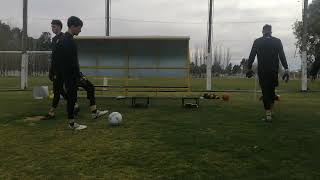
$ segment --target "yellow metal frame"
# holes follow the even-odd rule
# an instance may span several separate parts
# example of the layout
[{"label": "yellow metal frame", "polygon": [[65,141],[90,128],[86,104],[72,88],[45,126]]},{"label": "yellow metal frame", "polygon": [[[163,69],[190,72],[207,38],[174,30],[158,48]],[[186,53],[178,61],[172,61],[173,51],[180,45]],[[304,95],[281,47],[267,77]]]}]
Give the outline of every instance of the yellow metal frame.
[{"label": "yellow metal frame", "polygon": [[176,67],[157,67],[159,68],[153,67],[119,67],[103,66],[82,66],[79,68],[86,69],[111,69],[118,70],[129,69],[129,70],[133,69],[142,70],[147,69],[164,70],[179,70],[188,69],[190,68]]},{"label": "yellow metal frame", "polygon": [[128,45],[129,43],[127,40],[127,45],[126,52],[127,62],[126,66],[127,70],[127,74],[125,82],[126,86],[125,91],[125,96],[128,96],[128,88],[127,88],[129,85],[129,77],[130,79],[129,75],[129,71],[130,71],[129,67],[130,57],[129,53],[129,49]]}]

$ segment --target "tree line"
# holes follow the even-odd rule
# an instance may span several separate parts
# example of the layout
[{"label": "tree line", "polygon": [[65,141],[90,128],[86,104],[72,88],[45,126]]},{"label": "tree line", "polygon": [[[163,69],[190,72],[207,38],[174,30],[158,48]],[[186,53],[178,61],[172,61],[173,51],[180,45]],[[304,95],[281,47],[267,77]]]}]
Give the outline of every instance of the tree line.
[{"label": "tree line", "polygon": [[[308,9],[307,20],[308,24],[307,31],[307,54],[308,72],[309,72],[311,68],[311,64],[313,63],[315,59],[316,49],[316,45],[319,45],[320,41],[320,0],[313,0],[309,5]],[[293,28],[294,34],[297,40],[296,45],[299,50],[299,51],[301,55],[302,47],[303,27],[303,22],[297,20],[294,24]]]},{"label": "tree line", "polygon": [[[4,23],[0,19],[0,51],[22,51],[22,30],[16,27],[11,28],[8,24]],[[21,54],[0,54],[0,76],[19,76],[21,68]],[[29,58],[28,71],[29,75],[34,76],[38,76],[45,75],[48,71],[49,64],[49,60],[48,55],[30,55]],[[43,32],[39,38],[27,37],[27,50],[30,51],[34,50],[35,51],[47,51],[51,50],[51,34],[48,32]]]},{"label": "tree line", "polygon": [[[232,57],[231,55],[230,48],[224,48],[220,46],[214,48],[214,50],[213,57],[211,58],[213,62],[211,69],[213,78],[214,77],[223,75],[228,76],[241,76],[245,74],[246,70],[246,66],[248,59],[245,58],[241,59],[240,64],[232,64],[231,61]],[[198,78],[202,78],[206,77],[207,67],[207,61],[208,57],[206,53],[203,49],[197,48],[193,52],[192,56],[192,60],[190,66],[190,72],[192,76]]]}]

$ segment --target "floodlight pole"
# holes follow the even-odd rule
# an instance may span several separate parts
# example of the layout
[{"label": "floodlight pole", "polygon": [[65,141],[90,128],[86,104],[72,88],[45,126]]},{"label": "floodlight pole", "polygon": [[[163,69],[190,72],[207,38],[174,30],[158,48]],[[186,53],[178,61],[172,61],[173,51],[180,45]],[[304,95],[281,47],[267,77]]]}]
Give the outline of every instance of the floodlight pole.
[{"label": "floodlight pole", "polygon": [[307,42],[308,24],[308,0],[304,0],[303,17],[303,28],[302,45],[302,64],[301,62],[302,73],[301,77],[302,83],[301,89],[302,91],[306,91],[308,90],[307,73]]},{"label": "floodlight pole", "polygon": [[110,36],[110,1],[112,0],[105,0],[105,18],[106,32],[106,36]]},{"label": "floodlight pole", "polygon": [[206,72],[207,76],[207,91],[211,91],[212,89],[212,41],[213,37],[212,28],[213,16],[213,12],[214,0],[210,0],[209,5],[209,20],[208,35],[207,60],[207,68]]},{"label": "floodlight pole", "polygon": [[28,0],[23,0],[23,20],[22,39],[22,43],[21,45],[22,53],[20,79],[21,85],[21,89],[26,89],[28,86],[28,56],[27,52],[28,30]]},{"label": "floodlight pole", "polygon": [[26,44],[27,40],[27,36],[28,32],[27,34],[28,27],[27,29],[28,21],[28,0],[23,0],[23,22],[22,37],[22,51],[25,53],[27,49],[27,42]]}]

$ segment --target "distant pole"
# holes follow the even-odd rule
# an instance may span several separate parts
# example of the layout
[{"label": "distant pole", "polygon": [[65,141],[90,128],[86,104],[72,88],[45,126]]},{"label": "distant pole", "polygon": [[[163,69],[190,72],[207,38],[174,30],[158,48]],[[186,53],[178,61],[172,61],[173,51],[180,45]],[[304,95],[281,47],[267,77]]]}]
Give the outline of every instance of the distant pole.
[{"label": "distant pole", "polygon": [[106,36],[110,36],[110,0],[105,0],[105,7],[106,5],[105,10],[105,19],[106,23],[105,21],[106,25]]},{"label": "distant pole", "polygon": [[27,48],[27,42],[28,26],[27,28],[28,24],[28,0],[23,0],[23,23],[22,38],[22,51],[25,52],[26,52]]},{"label": "distant pole", "polygon": [[308,0],[304,0],[303,18],[303,28],[302,45],[302,74],[301,78],[302,82],[302,91],[306,91],[308,90],[307,75],[307,42],[308,24]]},{"label": "distant pole", "polygon": [[27,49],[27,45],[28,31],[28,0],[23,0],[23,21],[22,38],[22,42],[21,46],[22,52],[21,64],[20,79],[21,89],[26,89],[28,86],[28,54],[26,53]]},{"label": "distant pole", "polygon": [[212,71],[211,73],[212,67],[212,36],[212,31],[213,13],[213,8],[214,0],[210,0],[209,5],[209,14],[208,31],[208,39],[207,60],[207,73],[206,71],[207,77],[207,89],[208,91],[212,90]]}]

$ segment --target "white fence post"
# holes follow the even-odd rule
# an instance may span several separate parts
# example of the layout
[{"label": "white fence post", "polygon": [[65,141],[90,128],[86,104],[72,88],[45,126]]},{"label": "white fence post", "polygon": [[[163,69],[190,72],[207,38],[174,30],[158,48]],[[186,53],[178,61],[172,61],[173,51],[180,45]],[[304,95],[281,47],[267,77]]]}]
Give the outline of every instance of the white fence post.
[{"label": "white fence post", "polygon": [[[103,86],[108,86],[108,78],[105,78],[104,76],[103,81]],[[103,90],[106,91],[107,89],[107,87],[103,87]]]},{"label": "white fence post", "polygon": [[308,86],[307,71],[307,54],[305,50],[303,53],[302,51],[302,64],[300,65],[302,65],[301,69],[302,67],[301,81],[302,85],[301,83],[301,89],[302,91],[306,91],[308,90]]},{"label": "white fence post", "polygon": [[21,89],[23,89],[23,90],[28,88],[28,61],[29,55],[27,53],[23,53],[22,55],[21,64],[21,76],[20,74],[21,82]]}]

